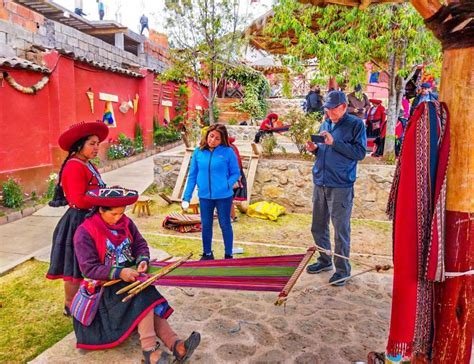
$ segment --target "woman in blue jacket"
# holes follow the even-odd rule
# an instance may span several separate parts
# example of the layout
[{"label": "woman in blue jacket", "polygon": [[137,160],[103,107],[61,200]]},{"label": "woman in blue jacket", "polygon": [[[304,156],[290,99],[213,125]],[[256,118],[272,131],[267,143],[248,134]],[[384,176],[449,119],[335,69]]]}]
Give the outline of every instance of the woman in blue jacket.
[{"label": "woman in blue jacket", "polygon": [[217,209],[219,224],[222,232],[225,248],[225,259],[232,259],[233,233],[230,216],[233,197],[233,187],[241,176],[237,158],[229,143],[227,130],[224,125],[216,124],[210,126],[199,147],[195,149],[191,161],[187,184],[183,197],[182,207],[187,210],[194,189],[197,183],[200,205],[203,248],[203,254],[201,260],[210,260],[214,259],[212,248],[213,222],[214,209]]}]

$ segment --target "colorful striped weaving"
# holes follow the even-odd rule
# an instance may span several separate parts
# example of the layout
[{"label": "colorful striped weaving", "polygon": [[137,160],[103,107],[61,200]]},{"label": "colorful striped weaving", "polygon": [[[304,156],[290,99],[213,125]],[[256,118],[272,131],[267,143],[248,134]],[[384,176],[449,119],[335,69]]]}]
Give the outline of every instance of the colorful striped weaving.
[{"label": "colorful striped weaving", "polygon": [[[186,262],[171,272],[154,283],[160,286],[173,286],[228,289],[239,290],[262,291],[273,291],[278,292],[282,290],[295,272],[305,256],[305,254],[299,254],[295,255],[278,256],[204,261],[198,261]],[[169,262],[152,262],[148,273],[153,274],[163,267],[171,263]]]}]

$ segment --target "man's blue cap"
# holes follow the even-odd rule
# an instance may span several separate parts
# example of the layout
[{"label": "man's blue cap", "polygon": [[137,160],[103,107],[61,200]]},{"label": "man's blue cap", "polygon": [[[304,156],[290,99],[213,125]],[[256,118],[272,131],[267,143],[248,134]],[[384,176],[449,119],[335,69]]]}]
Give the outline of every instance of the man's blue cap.
[{"label": "man's blue cap", "polygon": [[362,90],[362,88],[361,84],[357,84],[355,87],[355,91],[358,92]]},{"label": "man's blue cap", "polygon": [[431,88],[431,84],[427,82],[421,84],[421,88]]},{"label": "man's blue cap", "polygon": [[342,104],[347,104],[347,99],[345,93],[341,91],[332,91],[327,94],[323,107],[327,109],[332,109]]}]

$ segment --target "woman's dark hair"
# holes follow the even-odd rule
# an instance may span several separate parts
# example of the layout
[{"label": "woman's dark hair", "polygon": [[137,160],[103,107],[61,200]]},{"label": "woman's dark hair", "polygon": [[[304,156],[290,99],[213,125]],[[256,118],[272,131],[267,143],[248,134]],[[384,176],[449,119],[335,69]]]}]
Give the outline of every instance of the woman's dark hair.
[{"label": "woman's dark hair", "polygon": [[80,151],[84,146],[86,142],[91,136],[91,135],[80,138],[70,148],[67,156],[63,162],[59,171],[58,178],[58,182],[55,187],[53,197],[51,201],[47,204],[52,207],[56,207],[67,206],[68,202],[65,197],[63,189],[61,185],[61,179],[63,170],[67,162],[72,156]]},{"label": "woman's dark hair", "polygon": [[105,211],[109,211],[112,210],[112,207],[104,206],[95,206],[90,210],[91,211],[87,213],[86,218],[92,217],[95,213],[99,212],[99,209],[101,209]]},{"label": "woman's dark hair", "polygon": [[228,133],[226,127],[222,124],[212,124],[208,129],[206,133],[205,138],[202,138],[199,149],[200,148],[201,150],[208,149],[209,149],[209,146],[207,142],[208,136],[210,132],[215,131],[219,132],[221,136],[221,144],[228,147],[230,146],[230,144],[228,140]]}]

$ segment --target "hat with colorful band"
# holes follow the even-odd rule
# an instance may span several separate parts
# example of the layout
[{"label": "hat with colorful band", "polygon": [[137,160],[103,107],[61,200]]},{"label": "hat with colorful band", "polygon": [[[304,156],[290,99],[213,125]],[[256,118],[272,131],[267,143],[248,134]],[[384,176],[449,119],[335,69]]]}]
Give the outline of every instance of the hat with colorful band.
[{"label": "hat with colorful band", "polygon": [[136,202],[139,196],[138,192],[135,190],[130,190],[122,187],[114,186],[115,187],[104,188],[100,188],[88,191],[85,196],[86,201],[95,206],[108,207],[118,207],[130,205]]}]

